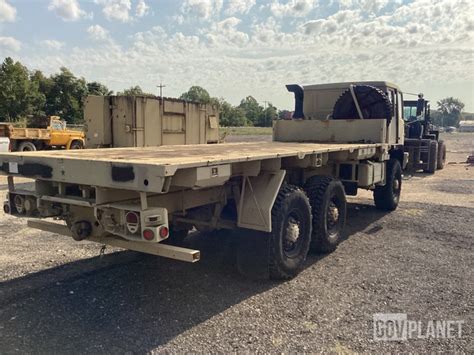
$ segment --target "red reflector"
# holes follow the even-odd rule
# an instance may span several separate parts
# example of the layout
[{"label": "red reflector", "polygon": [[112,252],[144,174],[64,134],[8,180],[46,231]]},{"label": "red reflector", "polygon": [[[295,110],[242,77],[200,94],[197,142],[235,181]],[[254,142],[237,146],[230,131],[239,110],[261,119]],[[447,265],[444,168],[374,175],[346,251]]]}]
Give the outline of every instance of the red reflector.
[{"label": "red reflector", "polygon": [[126,221],[126,223],[135,224],[139,223],[139,217],[137,213],[133,212],[129,211],[131,212],[127,212],[125,217]]},{"label": "red reflector", "polygon": [[168,237],[169,233],[169,229],[167,227],[163,226],[162,228],[161,226],[159,233],[161,238],[165,238]]},{"label": "red reflector", "polygon": [[143,231],[143,235],[144,239],[149,240],[153,240],[155,236],[153,231],[149,229],[147,229]]}]

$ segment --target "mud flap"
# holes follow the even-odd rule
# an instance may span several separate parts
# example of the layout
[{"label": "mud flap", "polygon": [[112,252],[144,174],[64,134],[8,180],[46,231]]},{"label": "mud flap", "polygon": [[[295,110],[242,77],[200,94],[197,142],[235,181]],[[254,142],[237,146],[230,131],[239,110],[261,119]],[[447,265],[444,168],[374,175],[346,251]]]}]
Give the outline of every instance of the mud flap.
[{"label": "mud flap", "polygon": [[275,173],[268,173],[253,177],[243,177],[240,200],[238,210],[238,217],[237,226],[239,227],[268,232],[271,232],[271,211],[277,195],[284,179],[286,173],[284,170],[280,170]]}]

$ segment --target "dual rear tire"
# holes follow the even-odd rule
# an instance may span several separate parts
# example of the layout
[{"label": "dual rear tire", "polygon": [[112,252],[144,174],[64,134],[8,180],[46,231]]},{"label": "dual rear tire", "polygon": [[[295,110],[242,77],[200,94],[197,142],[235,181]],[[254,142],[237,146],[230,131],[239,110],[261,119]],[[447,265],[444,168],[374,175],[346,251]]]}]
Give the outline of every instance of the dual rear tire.
[{"label": "dual rear tire", "polygon": [[28,141],[24,141],[19,144],[17,151],[23,152],[28,151],[36,151],[37,149],[36,145],[32,142]]},{"label": "dual rear tire", "polygon": [[330,252],[336,249],[341,240],[346,217],[346,200],[343,186],[341,182],[330,177],[322,176],[314,176],[308,180],[303,189],[292,185],[284,185],[280,190],[272,209],[272,231],[270,235],[270,257],[269,262],[270,278],[275,279],[288,279],[293,277],[302,269],[309,250],[321,252]]},{"label": "dual rear tire", "polygon": [[[296,275],[302,268],[306,259],[308,251],[327,253],[334,251],[343,239],[343,231],[347,215],[347,204],[344,187],[341,181],[328,176],[314,176],[308,179],[303,189],[290,185],[285,185],[281,188],[276,200],[272,209],[272,231],[270,235],[270,277],[274,279],[288,279]],[[402,184],[402,171],[400,163],[397,159],[392,158],[387,163],[385,185],[376,186],[374,190],[374,201],[377,208],[386,211],[392,211],[396,209],[399,203]]]}]

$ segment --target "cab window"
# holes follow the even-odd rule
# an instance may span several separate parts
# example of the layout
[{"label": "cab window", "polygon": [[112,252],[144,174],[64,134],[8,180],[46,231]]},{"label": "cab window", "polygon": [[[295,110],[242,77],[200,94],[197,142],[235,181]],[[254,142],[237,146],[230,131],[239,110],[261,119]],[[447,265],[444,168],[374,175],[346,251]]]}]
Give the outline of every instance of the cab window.
[{"label": "cab window", "polygon": [[52,121],[52,124],[51,125],[53,130],[63,130],[64,128],[64,126],[62,122],[60,121]]},{"label": "cab window", "polygon": [[406,106],[405,104],[404,109],[404,117],[405,121],[411,121],[416,120],[417,116],[417,110],[416,106]]}]

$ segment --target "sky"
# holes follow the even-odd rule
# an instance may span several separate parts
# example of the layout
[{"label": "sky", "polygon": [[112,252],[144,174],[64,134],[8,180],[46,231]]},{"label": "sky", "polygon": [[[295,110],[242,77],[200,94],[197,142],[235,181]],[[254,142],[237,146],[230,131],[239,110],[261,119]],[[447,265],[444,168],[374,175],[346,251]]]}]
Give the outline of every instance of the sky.
[{"label": "sky", "polygon": [[99,81],[115,91],[139,84],[145,91],[158,94],[160,81],[167,86],[162,90],[165,96],[176,97],[193,85],[199,85],[207,89],[212,96],[221,97],[236,105],[242,98],[251,95],[261,102],[268,101],[282,109],[292,109],[294,96],[286,91],[285,84],[314,84],[347,81],[383,80],[397,83],[404,92],[415,93],[423,92],[432,102],[450,96],[460,98],[466,105],[465,110],[474,112],[474,0],[227,0],[84,0],[0,0],[0,60],[9,55],[32,69],[38,69],[48,74],[56,73],[62,65],[89,81]]}]

